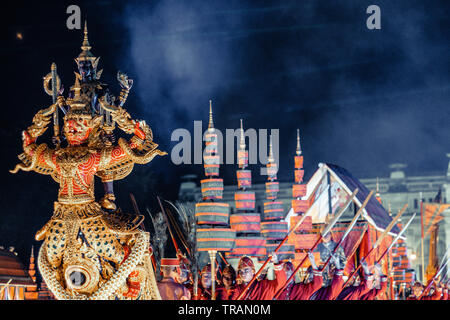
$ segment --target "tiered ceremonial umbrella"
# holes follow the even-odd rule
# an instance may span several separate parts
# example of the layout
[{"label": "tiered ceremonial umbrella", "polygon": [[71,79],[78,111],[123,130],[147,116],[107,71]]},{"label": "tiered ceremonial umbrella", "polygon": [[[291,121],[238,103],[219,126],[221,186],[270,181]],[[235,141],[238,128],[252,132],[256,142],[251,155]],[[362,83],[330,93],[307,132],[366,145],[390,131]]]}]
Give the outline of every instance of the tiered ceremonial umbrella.
[{"label": "tiered ceremonial umbrella", "polygon": [[243,256],[253,257],[261,260],[266,257],[266,245],[265,238],[261,235],[260,214],[254,211],[255,207],[255,192],[250,190],[251,186],[251,170],[247,170],[248,162],[248,152],[246,148],[243,124],[241,118],[240,139],[240,143],[238,153],[238,165],[239,169],[236,171],[239,190],[235,192],[235,199],[236,213],[231,214],[230,219],[230,225],[236,232],[235,248],[231,251],[226,253],[226,257],[232,259],[237,259]]},{"label": "tiered ceremonial umbrella", "polygon": [[[306,195],[307,185],[303,181],[304,174],[303,161],[303,156],[300,143],[300,136],[298,128],[297,130],[297,141],[296,154],[294,158],[295,162],[294,177],[294,183],[292,186],[292,209],[294,214],[290,219],[290,224],[294,226],[309,208],[309,201],[300,199]],[[310,250],[317,240],[319,235],[313,231],[312,216],[307,216],[304,221],[288,238],[288,243],[295,246],[295,261],[297,262],[302,260],[305,256],[305,250]]]},{"label": "tiered ceremonial umbrella", "polygon": [[202,201],[196,204],[195,211],[198,226],[197,231],[197,251],[208,251],[211,264],[211,275],[212,279],[211,296],[214,301],[215,298],[215,280],[216,274],[215,267],[216,255],[217,251],[221,251],[226,252],[232,250],[235,244],[236,231],[229,227],[229,204],[216,201],[222,199],[223,189],[223,179],[218,178],[219,174],[220,158],[218,150],[218,136],[214,129],[212,111],[212,103],[210,99],[210,109],[208,130],[205,134],[205,139],[206,145],[203,157],[204,161],[205,175],[207,178],[201,181]]},{"label": "tiered ceremonial umbrella", "polygon": [[[264,202],[264,220],[261,224],[262,235],[266,238],[266,246],[268,254],[272,253],[285,238],[287,236],[289,227],[287,222],[283,221],[284,215],[283,205],[282,201],[277,201],[277,196],[279,189],[279,182],[277,181],[277,164],[274,158],[273,153],[272,136],[270,136],[269,154],[267,166],[267,172],[268,180],[266,183],[266,202]],[[285,243],[277,250],[278,261],[284,261],[293,260],[295,257],[295,250],[293,244]]]}]

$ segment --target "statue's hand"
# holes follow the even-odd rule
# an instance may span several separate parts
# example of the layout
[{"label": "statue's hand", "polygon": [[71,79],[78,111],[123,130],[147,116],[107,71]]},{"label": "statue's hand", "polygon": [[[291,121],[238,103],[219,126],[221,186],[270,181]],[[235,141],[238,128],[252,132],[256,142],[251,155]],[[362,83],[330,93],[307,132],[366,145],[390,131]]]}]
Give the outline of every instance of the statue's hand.
[{"label": "statue's hand", "polygon": [[108,143],[114,144],[116,141],[116,137],[114,133],[115,132],[110,132],[102,131],[101,134],[101,138],[103,142]]},{"label": "statue's hand", "polygon": [[134,132],[136,125],[135,121],[131,119],[131,117],[128,112],[124,109],[120,107],[118,107],[115,111],[111,113],[112,118],[117,124],[120,129],[129,134],[135,133]]},{"label": "statue's hand", "polygon": [[51,118],[53,113],[54,113],[57,106],[58,105],[54,104],[49,107],[45,109],[40,110],[33,118],[33,123],[27,130],[27,132],[29,136],[33,141],[38,137],[42,135],[47,129],[48,124],[51,122]]},{"label": "statue's hand", "polygon": [[133,79],[129,79],[128,76],[120,71],[118,71],[117,76],[117,80],[118,80],[120,85],[123,89],[130,90],[133,84]]},{"label": "statue's hand", "polygon": [[114,144],[116,141],[116,137],[114,133],[109,133],[111,134],[107,134],[106,136],[110,143]]},{"label": "statue's hand", "polygon": [[117,107],[113,105],[108,104],[104,96],[103,98],[98,100],[101,107],[105,110],[110,112],[112,120],[117,123],[118,127],[125,132],[129,134],[133,133],[136,125],[135,121],[131,119],[131,117],[125,109],[120,106]]},{"label": "statue's hand", "polygon": [[63,84],[61,84],[60,89],[58,91],[58,96],[62,96],[63,92],[64,92],[64,88]]},{"label": "statue's hand", "polygon": [[58,136],[53,136],[52,139],[52,141],[55,146],[59,146],[61,142],[61,138]]}]

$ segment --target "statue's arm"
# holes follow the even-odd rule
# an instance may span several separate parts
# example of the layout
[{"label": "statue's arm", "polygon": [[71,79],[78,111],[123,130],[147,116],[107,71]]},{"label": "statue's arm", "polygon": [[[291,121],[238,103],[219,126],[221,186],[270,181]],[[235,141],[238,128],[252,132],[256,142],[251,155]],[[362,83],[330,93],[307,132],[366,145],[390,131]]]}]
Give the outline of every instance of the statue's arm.
[{"label": "statue's arm", "polygon": [[45,133],[52,119],[52,115],[58,104],[54,104],[49,107],[41,110],[34,116],[32,125],[22,132],[23,149],[25,151],[18,157],[23,162],[17,165],[14,170],[10,170],[11,173],[16,173],[20,169],[25,171],[29,171],[33,170],[43,174],[52,174],[54,169],[53,155],[54,151],[45,144],[36,145],[36,140],[38,137]]},{"label": "statue's arm", "polygon": [[125,103],[128,97],[128,95],[133,85],[133,79],[129,79],[127,75],[119,71],[117,74],[117,79],[122,89],[119,95],[118,104],[117,106],[122,107]]},{"label": "statue's arm", "polygon": [[53,114],[58,104],[54,104],[49,107],[45,109],[40,110],[33,118],[32,125],[25,130],[22,135],[23,143],[24,148],[35,142],[38,137],[45,133],[48,128],[48,124],[51,122]]},{"label": "statue's arm", "polygon": [[110,112],[112,119],[123,132],[134,135],[128,140],[120,138],[116,146],[102,150],[101,160],[99,164],[99,176],[106,181],[117,180],[124,178],[132,171],[134,164],[145,164],[151,161],[157,155],[166,155],[167,153],[157,149],[158,145],[153,142],[153,135],[149,126],[143,121],[137,121],[131,118],[127,111],[121,107],[109,105],[108,105],[104,99],[98,101],[102,108]]}]

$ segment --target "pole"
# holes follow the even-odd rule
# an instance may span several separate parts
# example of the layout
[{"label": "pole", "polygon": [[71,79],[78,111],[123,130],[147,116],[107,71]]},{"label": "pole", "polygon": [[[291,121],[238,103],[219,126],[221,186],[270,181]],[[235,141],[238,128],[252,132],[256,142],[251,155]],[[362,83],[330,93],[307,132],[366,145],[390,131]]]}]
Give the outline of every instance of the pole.
[{"label": "pole", "polygon": [[390,274],[388,275],[389,283],[388,296],[389,300],[395,300],[395,296],[394,287],[393,278]]},{"label": "pole", "polygon": [[331,182],[330,173],[327,169],[327,176],[328,194],[328,209],[330,216],[332,213],[332,207],[331,190]]},{"label": "pole", "polygon": [[218,258],[215,258],[215,262],[217,266],[217,271],[218,271],[220,276],[222,277],[222,271],[220,267],[220,265],[217,259]]},{"label": "pole", "polygon": [[334,248],[332,252],[325,263],[322,267],[322,270],[325,270],[329,262],[331,261],[332,255],[334,255],[342,243],[353,228],[357,221],[361,215],[365,206],[367,205],[367,203],[373,194],[373,190],[366,199],[366,200],[363,204],[359,209],[355,215],[341,238]]},{"label": "pole", "polygon": [[194,275],[194,288],[193,286],[194,299],[192,300],[198,300],[198,272],[195,272]]},{"label": "pole", "polygon": [[[53,105],[57,103],[58,89],[58,82],[57,67],[55,63],[51,63],[51,74],[50,72],[51,79],[51,91]],[[59,121],[59,117],[58,106],[56,106],[56,107],[53,114],[53,118],[54,136],[56,141],[55,142],[56,148],[59,148],[60,142],[59,133],[60,135]]]},{"label": "pole", "polygon": [[[331,230],[334,225],[346,210],[349,205],[353,200],[359,190],[360,189],[356,188],[345,204],[338,213],[323,231],[323,232],[309,251],[313,252],[324,236],[326,236]],[[277,292],[274,296],[273,300],[276,300],[281,294],[285,288],[295,276],[296,274],[307,258],[307,254],[305,256],[284,284]],[[366,205],[373,193],[373,190],[371,192],[364,202],[362,206],[363,207]]]},{"label": "pole", "polygon": [[[132,202],[133,208],[135,212],[137,215],[141,215],[140,211],[135,198],[133,194],[131,193],[130,192],[130,197]],[[153,253],[153,249],[151,246],[151,244],[149,244],[150,252],[151,250],[150,259],[154,269],[155,275],[157,271],[155,258]],[[144,223],[143,224],[143,220],[141,224],[143,229],[145,231],[146,231]]]},{"label": "pole", "polygon": [[[151,258],[151,260],[154,267],[155,273],[157,272],[157,268],[155,255],[152,251]],[[152,222],[153,227],[156,234],[156,224],[147,206],[146,210],[148,214],[149,215]],[[157,248],[152,248],[152,250],[156,249],[157,251]],[[160,272],[161,274],[161,269]]]},{"label": "pole", "polygon": [[432,284],[441,274],[444,269],[448,263],[449,262],[448,257],[447,258],[443,264],[436,273],[430,281],[425,289],[422,293],[419,299],[418,300],[425,294],[425,292],[429,290]]},{"label": "pole", "polygon": [[215,269],[216,251],[214,250],[210,250],[207,252],[209,252],[211,267],[211,300],[216,300],[215,297],[215,287],[216,273]]},{"label": "pole", "polygon": [[[405,211],[407,207],[406,203],[403,208],[399,212],[395,218],[394,218],[385,230],[378,239],[374,245],[369,251],[367,254],[361,261],[362,262],[366,260],[370,255],[374,249],[378,246],[390,230],[392,229],[396,222]],[[341,293],[345,287],[352,279],[353,277],[356,273],[361,267],[361,263],[358,266],[352,273],[342,287]]]},{"label": "pole", "polygon": [[424,256],[424,234],[423,215],[423,196],[421,191],[420,194],[420,206],[421,224],[421,260],[422,264],[421,268],[422,272],[422,283],[425,283],[425,275]]},{"label": "pole", "polygon": [[132,205],[136,215],[140,215],[140,211],[135,198],[133,194],[134,193],[130,193],[129,195],[132,203]]},{"label": "pole", "polygon": [[392,285],[390,262],[389,256],[388,254],[386,258],[387,268],[386,266],[388,281],[388,290],[386,294],[389,300],[393,300],[392,299],[391,291]]},{"label": "pole", "polygon": [[[391,250],[394,245],[407,229],[415,217],[416,215],[415,213],[408,221],[406,224],[400,232],[394,239],[389,246],[376,261],[377,264],[379,264],[387,253]],[[393,279],[392,280],[390,276],[389,277],[391,280],[391,284],[392,288],[394,286]],[[356,271],[349,277],[349,281],[351,279]],[[365,261],[366,257],[370,254],[370,252],[368,253],[364,259]],[[345,285],[348,281],[344,284],[343,289]],[[392,290],[391,293],[392,295]]]},{"label": "pole", "polygon": [[450,248],[450,244],[449,247],[448,246],[445,254],[441,262],[441,265],[438,270],[433,277],[432,277],[427,285],[427,286],[422,292],[422,293],[418,299],[418,300],[422,300],[421,299],[430,288],[435,279],[441,274],[448,262],[448,256]]},{"label": "pole", "polygon": [[[51,68],[52,89],[52,98],[53,104],[55,104],[57,99],[57,68],[55,63],[52,63]],[[53,115],[54,129],[54,136],[57,137],[59,136],[59,126],[58,107],[56,107]]]},{"label": "pole", "polygon": [[443,276],[440,282],[442,283],[445,283],[448,277],[450,270],[448,267],[447,270],[447,271],[444,277]]},{"label": "pole", "polygon": [[1,295],[3,291],[6,290],[6,289],[10,284],[12,281],[12,279],[9,279],[7,283],[5,285],[0,291],[0,293]]},{"label": "pole", "polygon": [[[173,216],[171,212],[172,211],[168,209],[166,213],[167,213],[167,216],[172,224],[176,233],[178,236],[180,241],[187,251],[188,254],[190,254],[190,250],[185,237],[184,237],[183,233],[180,229]],[[176,207],[171,203],[169,201],[165,200],[166,202],[170,204],[178,211]]]},{"label": "pole", "polygon": [[163,216],[168,227],[169,233],[171,237],[173,244],[175,248],[176,252],[179,252],[179,248],[172,232],[170,224],[167,218],[167,215],[164,209],[160,200],[159,196],[157,196],[158,201],[163,214]]},{"label": "pole", "polygon": [[408,221],[400,232],[394,239],[389,246],[376,261],[376,263],[379,263],[383,258],[392,248],[399,239],[407,229],[412,222],[416,215],[417,214],[413,214],[413,215]]},{"label": "pole", "polygon": [[[241,300],[243,296],[260,274],[267,264],[268,264],[272,257],[272,255],[278,251],[288,238],[289,235],[301,225],[306,218],[311,212],[311,206],[306,213],[302,216],[295,226],[290,229],[288,233],[285,237],[275,249],[272,253],[268,255],[268,258],[253,277],[250,282],[246,285],[241,293],[236,300]],[[349,198],[344,206],[335,218],[330,223],[330,225],[335,223],[337,221],[336,217],[340,217],[353,199],[358,191],[357,187]],[[315,246],[317,245],[318,241],[320,241],[322,237],[322,234],[316,242]],[[306,260],[306,256],[302,262],[302,263]],[[296,271],[293,272],[294,276]],[[331,227],[329,229],[331,229],[332,225]],[[327,228],[328,229],[328,225]]]},{"label": "pole", "polygon": [[219,250],[218,254],[219,252],[219,255],[223,261],[226,265],[230,265],[230,264],[225,258],[221,252]]},{"label": "pole", "polygon": [[406,283],[402,283],[401,286],[402,286],[402,290],[403,300],[406,300]]}]

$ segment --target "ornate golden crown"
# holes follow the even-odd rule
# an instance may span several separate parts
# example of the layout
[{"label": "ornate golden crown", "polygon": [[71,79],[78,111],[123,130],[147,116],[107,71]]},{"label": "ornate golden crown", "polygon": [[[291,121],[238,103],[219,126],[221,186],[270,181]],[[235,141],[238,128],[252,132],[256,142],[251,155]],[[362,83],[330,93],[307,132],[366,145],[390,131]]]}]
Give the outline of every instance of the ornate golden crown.
[{"label": "ornate golden crown", "polygon": [[90,104],[85,100],[81,94],[81,88],[78,75],[76,75],[75,83],[73,87],[71,88],[74,92],[74,97],[66,100],[67,104],[69,105],[69,109],[66,115],[66,118],[69,118],[73,116],[88,116],[92,117],[92,113],[90,108]]}]

